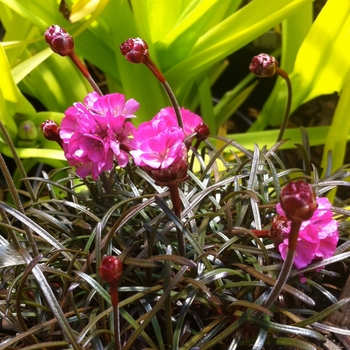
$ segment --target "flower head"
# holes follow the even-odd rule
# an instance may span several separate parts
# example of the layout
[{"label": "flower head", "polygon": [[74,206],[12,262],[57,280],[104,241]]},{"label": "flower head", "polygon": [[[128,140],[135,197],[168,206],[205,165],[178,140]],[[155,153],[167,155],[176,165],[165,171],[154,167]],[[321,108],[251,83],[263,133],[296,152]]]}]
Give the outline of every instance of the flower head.
[{"label": "flower head", "polygon": [[116,93],[103,96],[99,96],[95,91],[87,95],[83,103],[76,103],[65,111],[65,116],[62,121],[59,133],[63,143],[63,148],[66,157],[70,165],[77,166],[77,174],[83,178],[92,173],[92,178],[96,180],[101,172],[111,170],[115,159],[121,167],[125,167],[128,162],[128,152],[130,139],[135,129],[126,119],[134,117],[133,113],[138,109],[139,105],[136,101],[132,99],[125,101],[124,95]]},{"label": "flower head", "polygon": [[[298,269],[300,269],[308,265],[315,259],[323,259],[333,256],[339,237],[337,225],[337,221],[331,218],[333,215],[330,209],[331,205],[327,198],[316,198],[318,207],[314,212],[310,219],[303,221],[300,229],[295,253],[294,264]],[[283,259],[286,257],[288,248],[288,234],[289,236],[291,222],[285,218],[286,214],[282,208],[281,204],[277,204],[276,210],[279,215],[277,221],[279,225],[274,227],[278,229],[280,238],[278,248]],[[271,234],[273,241],[277,233]]]},{"label": "flower head", "polygon": [[121,44],[120,47],[121,52],[129,62],[134,63],[143,63],[148,60],[149,56],[148,46],[146,42],[140,38],[130,38]]},{"label": "flower head", "polygon": [[276,72],[276,68],[278,67],[278,62],[274,57],[264,53],[261,53],[253,58],[249,67],[250,71],[254,74],[259,77],[269,77],[273,76]]},{"label": "flower head", "polygon": [[51,25],[45,32],[45,39],[47,43],[54,52],[62,56],[66,56],[72,54],[74,51],[74,42],[73,37],[68,34],[64,29],[57,25]]},{"label": "flower head", "polygon": [[174,181],[182,181],[186,177],[188,168],[187,149],[184,143],[184,134],[182,130],[179,126],[175,125],[171,117],[167,115],[162,116],[157,116],[148,122],[142,123],[134,134],[134,140],[132,140],[130,146],[132,150],[130,152],[134,160],[135,164],[141,167],[147,172],[160,184],[165,184]]}]

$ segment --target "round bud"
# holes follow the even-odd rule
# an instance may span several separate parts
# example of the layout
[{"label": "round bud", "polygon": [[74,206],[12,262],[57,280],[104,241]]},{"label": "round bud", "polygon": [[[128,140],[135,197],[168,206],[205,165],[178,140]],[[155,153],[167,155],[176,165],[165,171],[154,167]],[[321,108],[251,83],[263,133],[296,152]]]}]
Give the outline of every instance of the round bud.
[{"label": "round bud", "polygon": [[295,182],[291,182],[287,185],[281,190],[280,201],[281,206],[285,213],[288,220],[301,222],[310,219],[318,206],[316,199],[316,195],[311,185],[301,180]]},{"label": "round bud", "polygon": [[62,148],[62,140],[59,134],[59,127],[57,123],[51,120],[47,120],[41,124],[41,128],[46,139],[52,141],[56,141]]},{"label": "round bud", "polygon": [[134,63],[142,63],[148,60],[149,55],[148,46],[146,42],[140,38],[130,38],[121,44],[120,47],[121,52],[129,62]]},{"label": "round bud", "polygon": [[74,51],[74,42],[73,37],[68,34],[64,29],[57,25],[51,25],[45,32],[45,39],[47,43],[54,52],[62,56],[66,56],[72,54]]},{"label": "round bud", "polygon": [[254,57],[253,58],[249,67],[250,71],[254,74],[259,77],[271,77],[276,74],[276,69],[278,66],[278,62],[273,56],[263,53],[262,53]]},{"label": "round bud", "polygon": [[195,129],[196,134],[195,136],[197,140],[203,141],[209,137],[210,131],[208,126],[206,123],[202,122],[202,123],[198,125]]},{"label": "round bud", "polygon": [[123,266],[122,268],[122,263],[119,259],[118,257],[112,256],[104,256],[100,265],[99,270],[101,278],[107,283],[118,282],[122,274]]}]

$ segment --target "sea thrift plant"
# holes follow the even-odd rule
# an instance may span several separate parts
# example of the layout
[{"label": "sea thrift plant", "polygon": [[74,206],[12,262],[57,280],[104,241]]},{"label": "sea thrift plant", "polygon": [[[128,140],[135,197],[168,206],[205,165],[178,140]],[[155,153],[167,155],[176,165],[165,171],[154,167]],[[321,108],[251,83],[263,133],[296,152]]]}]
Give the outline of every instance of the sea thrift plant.
[{"label": "sea thrift plant", "polygon": [[[299,232],[294,260],[294,264],[296,268],[300,269],[307,266],[314,260],[327,258],[333,256],[339,239],[338,226],[337,220],[333,219],[333,215],[330,209],[331,204],[327,198],[317,198],[318,207],[315,211],[310,219],[302,222]],[[283,240],[283,242],[279,244],[278,248],[284,260],[286,257],[289,244],[288,241],[288,234],[289,236],[291,222],[286,219],[284,227],[280,227],[280,236]],[[284,220],[286,215],[280,204],[278,204],[275,209],[279,215],[279,220]]]},{"label": "sea thrift plant", "polygon": [[76,103],[65,111],[65,115],[60,126],[60,134],[63,144],[63,148],[66,157],[70,165],[77,167],[76,171],[79,176],[84,177],[90,174],[95,181],[102,172],[111,170],[114,165],[115,160],[120,167],[125,167],[129,161],[129,157],[127,151],[131,136],[134,131],[134,126],[126,119],[135,117],[133,114],[138,110],[139,104],[133,99],[126,101],[124,95],[116,93],[103,96],[99,96],[95,91],[88,94],[83,103]]}]

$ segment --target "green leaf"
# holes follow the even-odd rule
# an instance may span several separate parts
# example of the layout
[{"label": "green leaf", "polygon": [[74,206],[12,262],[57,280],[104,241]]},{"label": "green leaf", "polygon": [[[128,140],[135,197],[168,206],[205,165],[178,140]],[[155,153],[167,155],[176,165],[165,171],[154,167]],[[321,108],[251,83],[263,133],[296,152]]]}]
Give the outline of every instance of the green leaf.
[{"label": "green leaf", "polygon": [[[295,62],[294,69],[290,76],[293,91],[293,95],[291,111],[294,111],[298,106],[319,95],[334,93],[336,91],[340,91],[344,83],[345,76],[344,72],[347,72],[350,66],[350,57],[344,48],[350,46],[350,37],[348,34],[348,29],[350,25],[350,3],[346,1],[329,0],[325,5],[310,29],[298,52]],[[273,92],[265,104],[257,121],[250,130],[252,131],[261,130],[268,125],[276,126],[280,124],[286,105],[287,97],[285,81],[279,77]],[[294,36],[294,32],[305,20],[301,11],[301,17],[299,22],[289,23],[294,26],[288,29]],[[286,66],[287,72],[291,66],[291,61]]]},{"label": "green leaf", "polygon": [[[345,76],[345,83],[339,99],[337,107],[334,114],[332,124],[327,135],[321,164],[324,174],[327,167],[328,159],[328,153],[332,151],[332,167],[331,169],[332,173],[343,165],[347,149],[347,144],[350,133],[350,120],[349,116],[350,104],[350,69],[349,67],[348,72]],[[328,195],[329,201],[333,201],[335,194],[335,190]]]},{"label": "green leaf", "polygon": [[[272,0],[267,3],[265,0],[255,0],[242,8],[210,30],[200,37],[190,54],[182,61],[168,70],[165,74],[170,83],[176,90],[179,85],[184,83],[217,62],[245,45],[283,20],[296,12],[307,3],[313,1],[309,0],[303,2],[290,0]],[[181,80],[177,79],[181,76]]]},{"label": "green leaf", "polygon": [[0,45],[0,67],[1,73],[0,96],[0,116],[1,120],[6,127],[10,133],[11,137],[15,136],[17,132],[17,127],[14,122],[13,118],[15,113],[26,114],[36,113],[31,104],[24,97],[17,87],[13,79],[5,52],[2,45]]}]

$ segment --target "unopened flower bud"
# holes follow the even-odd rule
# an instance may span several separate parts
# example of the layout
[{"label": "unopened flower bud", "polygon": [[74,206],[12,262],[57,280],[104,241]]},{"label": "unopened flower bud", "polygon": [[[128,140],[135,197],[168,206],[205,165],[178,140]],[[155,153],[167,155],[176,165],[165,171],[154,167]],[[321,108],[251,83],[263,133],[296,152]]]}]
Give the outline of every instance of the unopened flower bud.
[{"label": "unopened flower bud", "polygon": [[102,260],[101,264],[99,268],[100,275],[103,280],[108,283],[119,282],[123,270],[122,263],[118,257],[112,256],[104,256]]},{"label": "unopened flower bud", "polygon": [[38,129],[34,122],[30,120],[26,120],[21,123],[18,128],[18,137],[22,140],[30,141],[35,140],[37,139],[38,135]]},{"label": "unopened flower bud", "polygon": [[74,51],[74,42],[73,37],[68,34],[64,29],[57,25],[51,25],[45,32],[45,39],[47,43],[54,52],[62,56],[71,55]]},{"label": "unopened flower bud", "polygon": [[56,141],[62,148],[62,140],[59,134],[59,127],[57,123],[51,120],[47,120],[41,124],[41,128],[46,139],[52,141]]},{"label": "unopened flower bud", "polygon": [[129,62],[134,63],[143,63],[147,60],[148,60],[149,55],[148,46],[146,42],[140,38],[130,38],[121,44],[120,47],[121,52]]},{"label": "unopened flower bud", "polygon": [[273,56],[263,53],[262,53],[254,57],[253,58],[249,67],[250,71],[254,74],[259,77],[271,77],[276,74],[276,70],[278,66],[278,62]]},{"label": "unopened flower bud", "polygon": [[301,222],[310,219],[318,206],[316,199],[316,195],[312,187],[308,184],[301,180],[295,182],[291,182],[287,185],[281,190],[280,201],[281,206],[284,211],[287,218],[291,221],[297,221]]},{"label": "unopened flower bud", "polygon": [[202,122],[202,123],[198,125],[195,129],[196,135],[195,137],[200,141],[203,141],[209,137],[210,131],[208,126],[206,123]]}]

